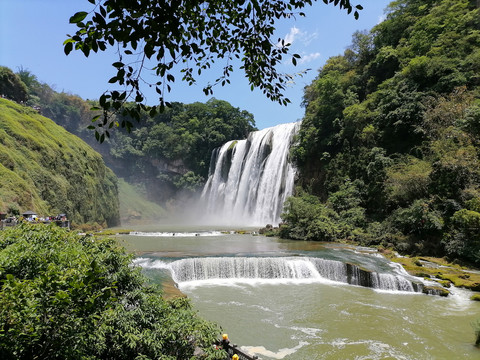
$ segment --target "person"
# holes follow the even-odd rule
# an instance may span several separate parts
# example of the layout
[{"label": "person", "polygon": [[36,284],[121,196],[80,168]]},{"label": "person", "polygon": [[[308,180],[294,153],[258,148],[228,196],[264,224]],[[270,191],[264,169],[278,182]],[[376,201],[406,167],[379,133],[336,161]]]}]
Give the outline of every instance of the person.
[{"label": "person", "polygon": [[223,334],[222,337],[221,344],[224,350],[227,350],[228,348],[229,343],[228,334]]}]

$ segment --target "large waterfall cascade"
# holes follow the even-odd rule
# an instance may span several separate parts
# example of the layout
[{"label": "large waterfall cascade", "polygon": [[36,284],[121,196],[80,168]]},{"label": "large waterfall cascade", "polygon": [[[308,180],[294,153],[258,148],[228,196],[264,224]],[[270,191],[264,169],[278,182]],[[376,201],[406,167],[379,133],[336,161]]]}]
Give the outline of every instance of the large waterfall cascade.
[{"label": "large waterfall cascade", "polygon": [[394,273],[381,273],[363,269],[354,264],[333,260],[308,257],[207,257],[203,258],[187,258],[167,263],[161,260],[151,260],[147,258],[138,258],[135,263],[145,268],[162,268],[170,271],[173,279],[177,284],[207,280],[228,280],[233,281],[258,280],[272,280],[297,281],[307,280],[315,282],[321,282],[326,280],[353,285],[361,286],[390,291],[422,292],[424,283],[408,278],[406,274]]},{"label": "large waterfall cascade", "polygon": [[236,225],[263,226],[267,224],[278,225],[284,202],[288,196],[292,195],[294,183],[295,171],[289,159],[289,153],[293,138],[299,127],[299,123],[288,123],[250,133],[246,140],[230,141],[214,151],[211,160],[209,177],[202,193],[202,199],[206,202],[207,214],[213,217],[218,224],[218,222],[229,225]]}]

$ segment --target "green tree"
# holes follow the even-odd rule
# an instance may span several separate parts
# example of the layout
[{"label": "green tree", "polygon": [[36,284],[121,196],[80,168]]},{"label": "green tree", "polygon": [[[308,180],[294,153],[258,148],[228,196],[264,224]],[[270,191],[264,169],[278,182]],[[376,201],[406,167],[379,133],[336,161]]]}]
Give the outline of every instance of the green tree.
[{"label": "green tree", "polygon": [[112,137],[111,148],[117,158],[125,160],[131,160],[133,156],[147,168],[153,161],[165,161],[172,164],[177,163],[176,168],[184,168],[185,171],[177,171],[183,174],[188,171],[192,171],[203,178],[207,177],[209,164],[212,151],[229,140],[245,138],[249,132],[255,130],[253,115],[248,112],[232,106],[227,102],[213,98],[205,103],[198,102],[190,104],[172,103],[171,107],[150,119],[147,119],[129,134],[125,132],[118,132]]},{"label": "green tree", "polygon": [[79,236],[54,226],[32,225],[23,225],[0,232],[0,358],[5,359],[86,359],[191,359],[196,352],[198,358],[213,359],[225,359],[223,351],[213,350],[212,345],[219,331],[214,325],[199,318],[191,308],[187,299],[164,300],[159,289],[147,283],[147,279],[131,264],[132,256],[126,254],[125,249],[118,246],[115,240]]},{"label": "green tree", "polygon": [[[337,236],[369,240],[380,234],[386,245],[393,243],[400,249],[443,256],[447,254],[446,244],[453,245],[452,238],[441,242],[442,236],[457,233],[456,249],[466,245],[461,230],[452,230],[455,213],[463,210],[478,211],[467,207],[471,200],[479,197],[480,181],[478,145],[479,123],[479,59],[480,35],[478,2],[467,0],[395,0],[387,7],[386,20],[376,26],[369,32],[357,32],[352,39],[352,45],[341,55],[328,59],[313,82],[306,87],[304,96],[305,114],[298,137],[298,144],[292,152],[301,171],[299,183],[318,197],[319,204],[334,209],[338,217],[334,221],[339,231]],[[353,183],[362,183],[360,203],[345,210],[339,208],[340,200],[351,200],[350,189],[345,182],[346,177]],[[309,221],[303,223],[301,218],[292,219],[300,225],[295,232],[302,234],[315,219],[307,217]]]},{"label": "green tree", "polygon": [[414,200],[427,196],[430,182],[430,174],[432,170],[432,166],[430,162],[410,156],[406,156],[387,169],[387,178],[385,182],[387,197],[387,204],[392,207],[404,207],[410,205]]},{"label": "green tree", "polygon": [[293,239],[300,240],[327,241],[332,241],[336,239],[339,231],[334,221],[337,215],[333,210],[328,208],[320,202],[318,198],[312,195],[307,194],[299,189],[296,197],[290,197],[286,202],[284,206],[284,212],[281,219],[285,222],[281,225],[280,236]]},{"label": "green tree", "polygon": [[[143,67],[148,63],[154,69],[157,79],[153,84],[160,97],[160,111],[165,106],[165,92],[169,92],[175,79],[171,69],[179,68],[183,75],[182,80],[194,85],[196,76],[210,67],[219,59],[224,62],[222,72],[215,81],[204,87],[205,95],[213,94],[212,87],[218,84],[224,85],[230,82],[229,77],[238,58],[252,89],[257,86],[270,99],[285,105],[290,101],[282,95],[292,75],[280,73],[276,67],[289,53],[289,44],[281,40],[272,39],[276,21],[304,15],[302,8],[312,4],[313,0],[235,1],[143,1],[139,2],[106,0],[88,0],[94,5],[92,10],[79,12],[70,18],[70,23],[77,25],[79,29],[64,42],[65,53],[69,54],[73,49],[82,51],[86,57],[92,52],[103,51],[112,46],[119,50],[119,60],[112,64],[117,73],[108,81],[127,90],[106,92],[100,98],[100,106],[105,110],[119,110],[125,101],[134,100],[137,106],[123,109],[123,113],[139,120],[140,110],[146,108],[141,88]],[[322,0],[326,4],[331,3],[350,12],[357,18],[361,5],[353,6],[349,0]],[[98,124],[97,133],[110,121],[106,117]],[[294,53],[290,58],[294,65],[300,56]],[[121,122],[121,126],[131,127],[131,123]],[[109,135],[108,129],[100,139]],[[280,40],[281,46],[276,46]]]},{"label": "green tree", "polygon": [[27,101],[28,95],[28,91],[26,86],[20,78],[12,71],[6,67],[0,66],[0,95],[17,102],[22,103]]},{"label": "green tree", "polygon": [[449,232],[445,234],[443,241],[446,247],[447,252],[450,257],[463,259],[477,266],[480,264],[480,212],[465,209],[461,209],[454,214],[450,220],[451,224],[451,228]]}]

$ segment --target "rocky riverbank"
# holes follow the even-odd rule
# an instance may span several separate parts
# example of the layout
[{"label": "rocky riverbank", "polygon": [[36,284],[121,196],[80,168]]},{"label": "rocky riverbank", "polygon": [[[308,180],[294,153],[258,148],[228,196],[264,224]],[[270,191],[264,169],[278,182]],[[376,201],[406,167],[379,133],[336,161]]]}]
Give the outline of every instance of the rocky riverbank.
[{"label": "rocky riverbank", "polygon": [[[414,257],[402,256],[392,250],[379,249],[379,252],[391,260],[402,265],[407,272],[414,276],[426,278],[437,282],[443,287],[448,288],[452,286],[469,289],[476,292],[480,292],[480,271],[464,267],[457,264],[449,263],[446,259],[422,256]],[[472,300],[480,300],[480,294],[472,294]]]}]

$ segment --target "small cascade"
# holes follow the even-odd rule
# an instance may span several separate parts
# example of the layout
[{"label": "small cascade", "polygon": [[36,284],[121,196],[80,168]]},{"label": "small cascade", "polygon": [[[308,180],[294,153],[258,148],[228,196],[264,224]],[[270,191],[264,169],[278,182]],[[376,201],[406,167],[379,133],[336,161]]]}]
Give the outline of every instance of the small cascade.
[{"label": "small cascade", "polygon": [[196,281],[209,280],[223,280],[228,279],[233,281],[252,280],[263,280],[272,279],[292,281],[299,280],[305,280],[318,281],[327,280],[354,285],[390,291],[422,292],[423,284],[412,281],[401,275],[385,273],[380,273],[363,269],[356,265],[339,261],[318,258],[302,257],[210,257],[206,258],[187,258],[168,263],[138,259],[137,264],[146,268],[165,268],[171,271],[173,280],[179,284]]},{"label": "small cascade", "polygon": [[206,205],[206,210],[209,215],[214,217],[216,222],[233,225],[263,226],[267,224],[277,225],[280,221],[280,216],[283,210],[283,204],[287,197],[291,195],[293,190],[295,171],[289,159],[289,153],[293,138],[299,127],[299,123],[288,123],[250,133],[247,140],[229,141],[220,148],[213,151],[210,166],[209,176],[201,196]]}]

